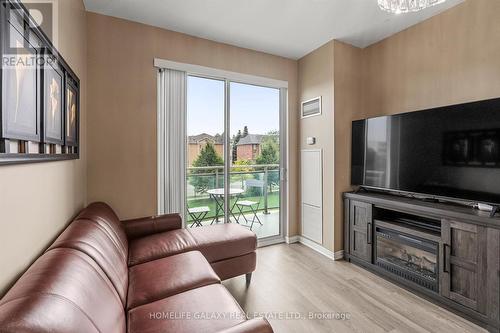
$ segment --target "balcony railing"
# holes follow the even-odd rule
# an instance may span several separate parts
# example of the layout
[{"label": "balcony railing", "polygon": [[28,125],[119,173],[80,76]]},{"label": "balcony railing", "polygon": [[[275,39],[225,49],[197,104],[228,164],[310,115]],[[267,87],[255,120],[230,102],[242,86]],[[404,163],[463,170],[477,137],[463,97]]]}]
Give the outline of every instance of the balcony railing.
[{"label": "balcony railing", "polygon": [[[271,164],[267,165],[232,165],[230,172],[230,188],[235,188],[243,190],[242,194],[230,197],[230,207],[232,208],[237,200],[248,200],[255,201],[260,203],[257,210],[266,214],[271,210],[279,209],[280,205],[279,194],[280,172],[278,164]],[[215,202],[208,193],[209,190],[224,188],[224,166],[209,166],[205,167],[189,167],[187,170],[187,204],[189,208],[202,207],[210,207],[210,213],[204,218],[207,220],[223,217],[224,213],[220,210],[216,217],[216,210]],[[259,189],[251,185],[257,181],[262,184],[262,188]],[[243,209],[243,212],[249,212],[249,209]],[[191,221],[191,217],[188,217],[188,221]]]}]

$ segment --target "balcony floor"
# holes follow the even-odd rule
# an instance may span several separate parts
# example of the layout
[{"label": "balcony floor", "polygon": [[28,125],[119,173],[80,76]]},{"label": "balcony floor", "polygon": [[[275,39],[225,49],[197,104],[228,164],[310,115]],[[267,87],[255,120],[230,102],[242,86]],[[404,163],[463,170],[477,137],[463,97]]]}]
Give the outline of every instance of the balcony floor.
[{"label": "balcony floor", "polygon": [[[252,231],[254,231],[259,239],[267,237],[279,235],[280,229],[279,216],[280,218],[279,210],[270,210],[268,215],[258,211],[257,215],[262,223],[262,226],[256,221],[253,226]],[[250,227],[253,214],[245,214],[245,215],[249,222],[246,225],[242,215],[240,218],[240,224],[244,226]],[[211,224],[212,220],[210,219],[202,222],[202,225],[206,226]],[[224,223],[224,219],[220,218],[218,223]],[[235,223],[233,217],[230,222]],[[191,224],[187,226],[191,228]],[[195,228],[195,226],[192,227]]]}]

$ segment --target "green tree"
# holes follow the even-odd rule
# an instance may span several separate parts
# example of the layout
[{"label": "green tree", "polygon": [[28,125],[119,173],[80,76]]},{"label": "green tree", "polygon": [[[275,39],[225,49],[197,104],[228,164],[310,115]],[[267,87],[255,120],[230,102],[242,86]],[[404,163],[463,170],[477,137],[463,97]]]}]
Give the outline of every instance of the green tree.
[{"label": "green tree", "polygon": [[237,145],[242,137],[241,129],[240,131],[239,129],[237,135],[233,137],[232,154],[232,160],[234,164],[237,160]]},{"label": "green tree", "polygon": [[270,131],[266,134],[268,138],[270,138],[274,140],[276,142],[278,142],[279,134],[279,130],[272,130]]},{"label": "green tree", "polygon": [[248,127],[246,126],[244,126],[242,137],[244,138],[244,137],[248,136],[249,132]]},{"label": "green tree", "polygon": [[[192,164],[193,167],[210,167],[221,166],[225,164],[221,156],[218,155],[215,149],[213,144],[207,143],[202,149],[196,160]],[[189,181],[191,185],[195,188],[195,193],[203,193],[210,189],[212,183],[212,186],[218,187],[217,180],[213,181],[212,176],[201,175],[199,176],[191,176]],[[211,169],[191,170],[191,175],[201,174],[205,174],[210,173],[218,169],[217,168]]]},{"label": "green tree", "polygon": [[256,160],[256,164],[279,164],[279,147],[277,141],[274,136],[266,136],[263,140],[261,144],[261,150],[259,155]]}]

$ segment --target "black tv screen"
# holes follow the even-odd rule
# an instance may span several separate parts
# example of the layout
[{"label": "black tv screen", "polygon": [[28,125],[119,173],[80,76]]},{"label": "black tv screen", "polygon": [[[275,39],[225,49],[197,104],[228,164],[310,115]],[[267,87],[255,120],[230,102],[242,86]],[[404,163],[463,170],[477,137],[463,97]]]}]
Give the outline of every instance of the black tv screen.
[{"label": "black tv screen", "polygon": [[500,99],[495,99],[414,112],[354,121],[352,127],[352,184],[373,188],[422,194],[428,196],[461,199],[475,202],[500,203]]}]

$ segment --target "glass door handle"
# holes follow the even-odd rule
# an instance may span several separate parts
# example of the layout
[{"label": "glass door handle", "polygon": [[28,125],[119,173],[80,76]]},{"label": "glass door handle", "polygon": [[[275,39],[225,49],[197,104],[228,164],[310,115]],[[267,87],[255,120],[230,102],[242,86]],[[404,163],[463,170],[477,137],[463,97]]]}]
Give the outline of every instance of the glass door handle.
[{"label": "glass door handle", "polygon": [[287,178],[286,173],[286,168],[281,168],[280,171],[280,180],[282,181],[286,181]]}]

